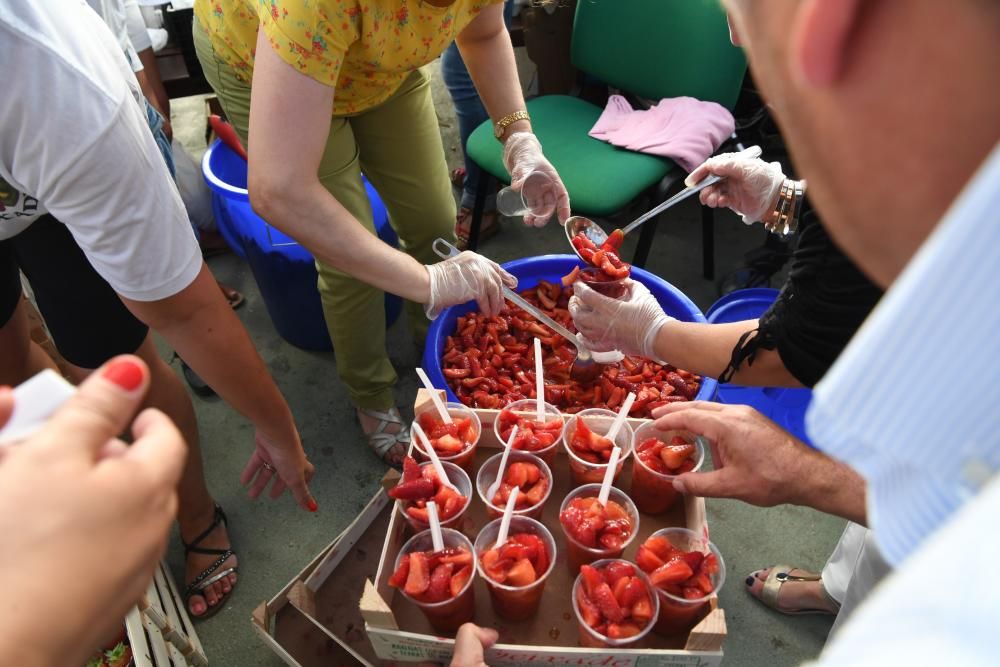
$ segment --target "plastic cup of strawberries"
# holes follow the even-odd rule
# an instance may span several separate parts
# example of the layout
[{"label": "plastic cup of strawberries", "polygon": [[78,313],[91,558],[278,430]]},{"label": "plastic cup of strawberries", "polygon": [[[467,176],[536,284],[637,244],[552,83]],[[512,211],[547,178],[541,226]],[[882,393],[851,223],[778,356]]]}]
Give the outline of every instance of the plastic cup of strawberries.
[{"label": "plastic cup of strawberries", "polygon": [[440,522],[443,527],[459,528],[470,503],[472,491],[471,481],[465,471],[453,463],[441,462],[446,474],[454,489],[442,483],[434,467],[430,462],[419,464],[412,457],[408,456],[404,459],[404,469],[402,478],[396,486],[388,491],[388,495],[397,500],[398,510],[416,533],[430,528],[427,503],[432,500],[436,502]]},{"label": "plastic cup of strawberries", "polygon": [[705,457],[705,445],[703,439],[687,431],[672,430],[664,431],[657,428],[655,422],[647,422],[635,430],[635,445],[630,494],[639,510],[648,514],[660,514],[669,510],[675,503],[678,495],[673,485],[673,480],[683,473],[701,470]]},{"label": "plastic cup of strawberries", "polygon": [[636,644],[649,634],[655,624],[659,609],[659,600],[648,577],[632,563],[619,559],[603,559],[581,567],[581,571],[574,584],[572,594],[572,604],[579,626],[580,645],[588,647],[625,647]]},{"label": "plastic cup of strawberries", "polygon": [[502,410],[494,422],[494,430],[499,442],[506,443],[514,426],[519,428],[512,447],[515,450],[529,452],[539,457],[549,465],[553,465],[564,431],[564,419],[558,408],[544,401],[544,421],[537,421],[537,402],[534,398],[514,401]]},{"label": "plastic cup of strawberries", "polygon": [[568,456],[572,485],[602,483],[607,467],[607,463],[615,444],[621,448],[621,452],[614,480],[617,481],[626,460],[632,452],[634,440],[633,428],[627,422],[623,423],[613,442],[605,436],[617,416],[611,409],[591,408],[579,412],[571,416],[567,421],[563,442]]},{"label": "plastic cup of strawberries", "polygon": [[[471,474],[474,463],[475,455],[482,431],[481,421],[475,411],[460,403],[448,402],[445,407],[453,420],[452,424],[445,423],[433,406],[416,415],[416,419],[441,461],[453,463]],[[428,457],[420,445],[415,447],[421,460],[428,460]]]},{"label": "plastic cup of strawberries", "polygon": [[567,564],[572,574],[576,574],[581,566],[602,559],[619,558],[639,531],[639,515],[636,506],[624,492],[614,487],[610,489],[609,500],[605,506],[601,506],[598,500],[601,484],[587,484],[572,491],[566,496],[560,508],[560,524],[566,539]]},{"label": "plastic cup of strawberries", "polygon": [[635,560],[638,567],[648,575],[651,583],[656,589],[660,605],[659,615],[653,631],[663,636],[673,636],[687,634],[709,611],[711,598],[715,596],[725,581],[725,565],[722,557],[716,546],[690,529],[672,527],[656,531],[640,545]]},{"label": "plastic cup of strawberries", "polygon": [[476,486],[479,497],[486,506],[488,517],[498,518],[502,515],[511,491],[515,487],[520,488],[513,515],[540,519],[546,503],[552,492],[552,472],[548,465],[537,456],[524,452],[512,451],[509,456],[506,469],[500,486],[493,498],[487,497],[488,491],[495,481],[503,453],[488,458],[480,467],[476,480]]},{"label": "plastic cup of strawberries", "polygon": [[550,531],[539,521],[525,517],[513,516],[511,520],[507,541],[499,547],[495,545],[498,536],[501,520],[497,519],[487,524],[480,532],[474,544],[478,571],[485,582],[490,595],[493,608],[497,615],[508,620],[523,620],[531,617],[537,612],[547,579],[554,568],[556,556],[556,544]]},{"label": "plastic cup of strawberries", "polygon": [[444,550],[434,551],[431,533],[428,529],[415,535],[403,545],[397,558],[394,572],[389,579],[389,585],[400,590],[407,599],[420,608],[435,632],[452,635],[462,624],[473,620],[475,608],[473,581],[475,577],[474,551],[472,542],[460,532],[452,529],[442,528]]}]

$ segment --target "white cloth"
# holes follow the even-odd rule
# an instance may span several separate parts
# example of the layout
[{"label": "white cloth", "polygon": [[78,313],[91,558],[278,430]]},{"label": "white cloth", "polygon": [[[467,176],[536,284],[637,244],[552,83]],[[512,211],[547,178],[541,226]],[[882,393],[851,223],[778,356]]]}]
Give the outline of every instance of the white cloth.
[{"label": "white cloth", "polygon": [[939,530],[931,534],[903,565],[886,579],[843,627],[821,655],[816,667],[851,666],[924,665],[943,664],[967,667],[994,666],[998,664],[997,632],[1000,615],[1000,579],[995,574],[997,555],[1000,551],[1000,531],[996,530],[997,517],[1000,513],[1000,478],[994,477],[994,481],[963,507]]},{"label": "white cloth", "polygon": [[59,3],[0,0],[0,62],[9,75],[0,102],[0,182],[0,239],[11,238],[47,210],[66,226],[99,274],[121,295],[137,301],[152,301],[174,295],[189,285],[201,269],[202,257],[182,203],[148,127],[142,95],[116,41],[98,15],[81,0],[69,0]]},{"label": "white cloth", "polygon": [[840,609],[833,626],[830,632],[831,636],[838,631],[882,579],[890,573],[891,569],[879,553],[870,530],[853,522],[848,522],[840,539],[822,571],[822,585],[828,595],[840,604]]},{"label": "white cloth", "polygon": [[137,0],[123,0],[129,39],[135,51],[140,52],[153,47],[152,38],[148,31],[141,11],[138,4]]},{"label": "white cloth", "polygon": [[897,566],[979,489],[992,473],[1000,469],[1000,321],[1000,283],[995,272],[1000,264],[1000,148],[998,144],[817,388],[807,418],[808,431],[822,450],[854,467],[867,480],[867,515],[880,551],[890,565]]},{"label": "white cloth", "polygon": [[92,9],[99,15],[111,31],[126,57],[133,72],[141,71],[143,66],[137,54],[138,49],[134,48],[133,44],[130,38],[130,27],[128,21],[128,17],[123,0],[86,0]]}]

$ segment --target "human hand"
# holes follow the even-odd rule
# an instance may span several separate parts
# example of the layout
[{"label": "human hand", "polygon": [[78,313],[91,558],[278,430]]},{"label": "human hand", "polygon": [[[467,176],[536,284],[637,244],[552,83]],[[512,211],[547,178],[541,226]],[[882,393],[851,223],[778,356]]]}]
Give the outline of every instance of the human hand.
[{"label": "human hand", "polygon": [[675,479],[674,486],[679,492],[700,496],[738,499],[751,504],[766,507],[787,503],[803,503],[802,482],[809,479],[815,457],[827,458],[811,449],[754,409],[743,405],[728,405],[702,401],[669,404],[653,411],[656,427],[661,430],[686,430],[704,436],[710,443],[714,471],[684,473]]},{"label": "human hand", "polygon": [[[128,611],[143,594],[164,551],[177,506],[176,488],[186,455],[184,440],[172,422],[160,411],[148,408],[132,419],[149,387],[149,370],[139,358],[130,355],[116,357],[92,374],[39,432],[15,445],[4,448],[0,457],[0,530],[5,543],[0,553],[0,590],[5,591],[0,613],[5,622],[0,630],[0,664],[22,663],[26,646],[38,664],[83,664],[102,639],[112,636]],[[8,419],[14,402],[12,392],[3,389],[0,393],[0,426]],[[133,444],[129,447],[115,437],[132,422]]]},{"label": "human hand", "polygon": [[[542,147],[536,136],[530,132],[515,132],[509,136],[504,145],[503,154],[503,162],[511,177],[511,187],[519,192],[530,174],[539,172],[548,177],[546,191],[537,195],[538,199],[551,205],[555,211],[560,223],[564,224],[571,214],[570,208],[569,195],[556,170],[543,154]],[[540,227],[545,225],[551,215],[540,216],[529,213],[523,216],[523,220],[526,225]]]},{"label": "human hand", "polygon": [[495,316],[504,306],[502,288],[506,286],[513,289],[517,284],[517,279],[503,269],[496,263],[474,252],[464,251],[458,255],[427,267],[430,279],[430,297],[425,309],[427,316],[433,319],[446,307],[467,302],[475,298],[481,311],[488,316]]},{"label": "human hand", "polygon": [[258,498],[273,479],[269,495],[273,499],[280,497],[285,490],[289,489],[295,500],[301,507],[311,512],[317,511],[318,505],[309,490],[308,485],[314,474],[314,465],[307,459],[298,435],[293,426],[293,434],[285,441],[290,441],[292,445],[281,445],[258,428],[255,433],[255,449],[241,475],[241,483],[245,486],[249,485],[249,496],[253,499]]},{"label": "human hand", "polygon": [[645,286],[633,280],[627,279],[628,293],[622,300],[604,296],[580,281],[574,283],[574,295],[569,302],[569,309],[577,329],[585,338],[584,345],[593,351],[602,352],[616,350],[628,355],[637,355],[656,359],[655,344],[657,333],[662,325],[674,319],[664,313],[660,305]]},{"label": "human hand", "polygon": [[484,650],[494,645],[498,639],[498,634],[496,630],[489,628],[483,628],[471,623],[465,623],[460,627],[456,636],[455,647],[450,667],[488,667],[485,661]]},{"label": "human hand", "polygon": [[712,208],[727,207],[742,215],[744,223],[749,224],[761,221],[775,207],[781,185],[786,178],[778,162],[767,163],[749,154],[754,147],[737,153],[726,153],[711,157],[689,174],[685,180],[685,185],[690,187],[710,175],[724,176],[725,180],[707,187],[699,193],[701,203]]}]

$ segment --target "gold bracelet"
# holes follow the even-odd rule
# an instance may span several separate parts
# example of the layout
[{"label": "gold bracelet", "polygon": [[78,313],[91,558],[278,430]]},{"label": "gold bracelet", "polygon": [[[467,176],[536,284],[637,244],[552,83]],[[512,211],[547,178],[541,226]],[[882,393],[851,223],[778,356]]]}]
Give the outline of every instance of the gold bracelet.
[{"label": "gold bracelet", "polygon": [[530,116],[526,110],[520,110],[506,115],[496,122],[494,130],[495,136],[498,141],[502,139],[504,133],[508,126],[520,120],[530,120]]}]

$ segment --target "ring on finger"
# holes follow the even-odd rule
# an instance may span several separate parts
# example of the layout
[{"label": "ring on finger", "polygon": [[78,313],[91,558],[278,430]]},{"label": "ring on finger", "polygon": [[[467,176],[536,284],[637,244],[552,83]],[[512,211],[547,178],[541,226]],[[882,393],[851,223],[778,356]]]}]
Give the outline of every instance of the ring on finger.
[{"label": "ring on finger", "polygon": [[276,472],[276,469],[272,464],[265,462],[262,464],[262,468],[272,473]]}]

